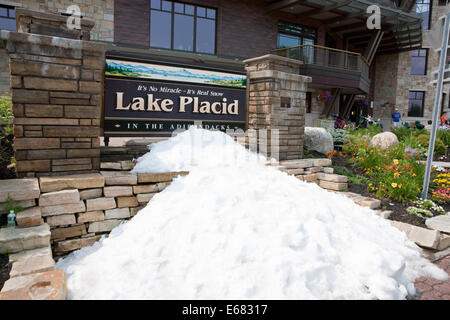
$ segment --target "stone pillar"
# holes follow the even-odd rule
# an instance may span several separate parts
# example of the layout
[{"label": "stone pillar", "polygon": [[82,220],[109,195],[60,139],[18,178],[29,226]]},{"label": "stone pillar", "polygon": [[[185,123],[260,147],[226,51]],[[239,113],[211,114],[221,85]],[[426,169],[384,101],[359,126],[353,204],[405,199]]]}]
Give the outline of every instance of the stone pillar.
[{"label": "stone pillar", "polygon": [[18,22],[26,24],[18,29],[27,31],[36,19],[40,24],[33,29],[46,31],[50,30],[59,35],[70,36],[74,39],[23,32],[1,31],[1,38],[6,44],[6,50],[9,56],[11,79],[11,89],[14,117],[14,148],[18,177],[58,175],[72,173],[98,172],[100,168],[100,130],[103,101],[103,91],[105,56],[106,45],[78,39],[90,37],[86,33],[86,25],[94,24],[83,19],[82,28],[83,32],[70,32],[58,14],[47,14],[19,9],[16,14]]},{"label": "stone pillar", "polygon": [[249,129],[267,129],[267,139],[264,136],[259,139],[267,140],[267,148],[271,151],[271,145],[272,137],[276,139],[274,129],[279,130],[279,160],[300,159],[303,154],[304,118],[306,106],[306,97],[307,83],[311,81],[311,77],[299,75],[299,68],[302,62],[300,61],[269,54],[264,56],[250,59],[244,61],[248,75],[249,96],[248,105],[248,123]]}]

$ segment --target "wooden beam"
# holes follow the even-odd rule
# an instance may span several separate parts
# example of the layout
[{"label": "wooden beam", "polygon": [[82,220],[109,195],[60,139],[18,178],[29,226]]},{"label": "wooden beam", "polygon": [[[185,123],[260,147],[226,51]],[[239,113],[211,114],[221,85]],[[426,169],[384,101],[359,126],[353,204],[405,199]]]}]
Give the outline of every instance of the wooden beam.
[{"label": "wooden beam", "polygon": [[377,51],[382,38],[384,34],[385,33],[380,30],[376,31],[378,32],[373,33],[369,43],[364,53],[364,57],[365,57],[370,67],[370,65],[371,65],[376,52]]},{"label": "wooden beam", "polygon": [[266,12],[270,12],[280,10],[285,8],[296,4],[305,1],[303,0],[281,0],[267,6],[265,10]]},{"label": "wooden beam", "polygon": [[338,3],[335,2],[334,5],[327,6],[320,8],[314,9],[306,12],[300,13],[302,14],[297,15],[297,18],[303,18],[308,17],[326,12],[331,11],[340,7],[345,6],[353,2],[353,0],[349,0],[344,2]]}]

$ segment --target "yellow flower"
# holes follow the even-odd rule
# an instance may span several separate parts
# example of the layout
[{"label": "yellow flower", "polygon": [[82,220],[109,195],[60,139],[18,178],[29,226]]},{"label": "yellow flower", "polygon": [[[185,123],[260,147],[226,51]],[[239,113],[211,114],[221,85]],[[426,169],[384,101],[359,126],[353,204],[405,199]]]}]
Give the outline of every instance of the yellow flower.
[{"label": "yellow flower", "polygon": [[394,175],[395,179],[396,178],[401,174],[399,172],[395,172]]},{"label": "yellow flower", "polygon": [[399,184],[398,187],[401,188],[402,186],[402,184]]},{"label": "yellow flower", "polygon": [[396,159],[394,159],[393,162],[395,165],[398,165],[399,161]]},{"label": "yellow flower", "polygon": [[398,187],[397,186],[397,183],[393,183],[390,185],[394,188]]}]

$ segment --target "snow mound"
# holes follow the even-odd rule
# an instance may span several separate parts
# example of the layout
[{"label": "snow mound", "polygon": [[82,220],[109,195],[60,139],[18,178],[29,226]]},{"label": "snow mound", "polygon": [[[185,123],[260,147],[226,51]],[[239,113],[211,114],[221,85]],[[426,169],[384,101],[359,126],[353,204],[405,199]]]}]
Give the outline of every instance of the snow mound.
[{"label": "snow mound", "polygon": [[[155,144],[151,152],[140,159],[135,172],[190,169],[190,175],[176,178],[163,192],[156,195],[133,219],[116,227],[109,236],[58,261],[57,268],[65,270],[68,276],[68,295],[70,299],[402,299],[415,293],[413,282],[418,276],[432,276],[439,279],[446,279],[446,273],[421,256],[420,249],[403,234],[369,209],[358,206],[343,196],[327,192],[316,185],[303,182],[272,167],[264,166],[260,159],[233,142],[226,147],[234,146],[235,158],[241,161],[224,162],[224,156],[216,142],[229,140],[224,134],[192,128],[177,137]],[[202,140],[202,147],[189,154],[189,143],[192,138]]]}]

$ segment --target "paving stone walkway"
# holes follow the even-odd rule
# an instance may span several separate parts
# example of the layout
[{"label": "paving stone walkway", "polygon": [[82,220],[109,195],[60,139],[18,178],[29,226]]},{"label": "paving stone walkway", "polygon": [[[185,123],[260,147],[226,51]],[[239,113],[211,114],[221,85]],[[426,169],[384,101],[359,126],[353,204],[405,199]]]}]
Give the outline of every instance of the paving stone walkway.
[{"label": "paving stone walkway", "polygon": [[[440,281],[433,278],[429,278],[421,277],[415,281],[415,286],[420,296],[414,299],[417,300],[450,300],[450,279],[444,281]],[[434,263],[450,275],[450,255],[447,256]]]}]

